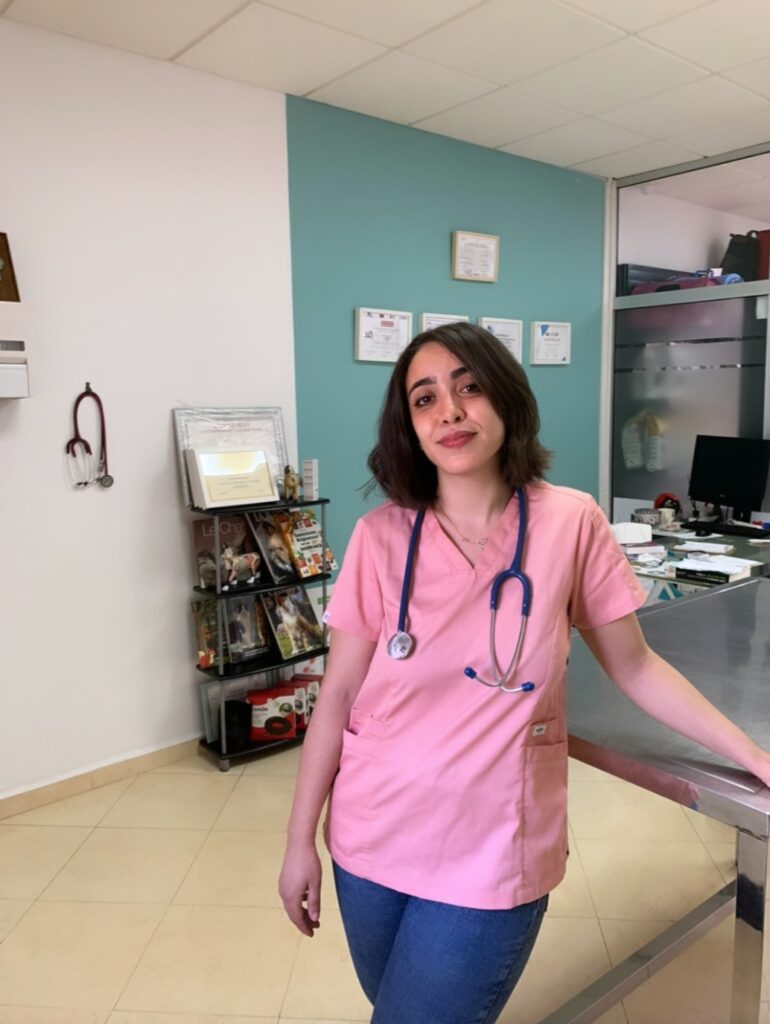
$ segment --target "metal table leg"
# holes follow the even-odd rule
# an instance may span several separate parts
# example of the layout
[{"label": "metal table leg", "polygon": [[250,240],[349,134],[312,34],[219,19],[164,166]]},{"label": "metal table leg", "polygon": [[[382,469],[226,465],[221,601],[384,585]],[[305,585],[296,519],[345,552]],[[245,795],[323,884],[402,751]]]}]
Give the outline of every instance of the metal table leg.
[{"label": "metal table leg", "polygon": [[766,884],[768,863],[766,838],[759,838],[743,830],[738,830],[737,841],[737,860],[738,870],[736,904],[732,1002],[730,1024],[759,1024],[763,947],[764,943]]}]

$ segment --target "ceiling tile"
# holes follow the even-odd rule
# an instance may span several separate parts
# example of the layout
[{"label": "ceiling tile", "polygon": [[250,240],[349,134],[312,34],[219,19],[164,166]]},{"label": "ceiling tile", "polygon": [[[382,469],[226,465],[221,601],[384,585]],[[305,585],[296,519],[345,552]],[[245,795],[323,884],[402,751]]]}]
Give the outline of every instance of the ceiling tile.
[{"label": "ceiling tile", "polygon": [[649,140],[639,135],[593,119],[582,119],[519,141],[508,146],[501,147],[504,151],[539,161],[567,166],[636,146]]},{"label": "ceiling tile", "polygon": [[652,137],[663,139],[702,127],[707,127],[724,121],[762,111],[770,111],[770,102],[732,83],[715,76],[711,76],[659,95],[601,114],[601,119]]},{"label": "ceiling tile", "polygon": [[770,97],[770,56],[761,59],[725,72],[723,76],[766,97]]},{"label": "ceiling tile", "polygon": [[636,0],[569,0],[569,5],[602,19],[629,32],[635,32],[689,10],[702,6],[712,0],[645,0],[641,3]]},{"label": "ceiling tile", "polygon": [[155,0],[75,0],[16,0],[5,13],[5,17],[27,24],[157,58],[170,58],[243,6],[243,0],[165,0],[161,3]]},{"label": "ceiling tile", "polygon": [[478,0],[410,0],[356,0],[352,3],[348,0],[262,0],[265,4],[309,19],[390,47],[397,46],[422,33],[477,5]]},{"label": "ceiling tile", "polygon": [[302,95],[384,53],[383,47],[274,9],[252,4],[178,58],[179,63],[241,81],[288,93]]},{"label": "ceiling tile", "polygon": [[414,127],[460,139],[485,146],[498,147],[516,140],[580,118],[579,114],[518,93],[511,89],[502,89],[495,92],[416,123]]},{"label": "ceiling tile", "polygon": [[746,170],[746,161],[737,161],[703,168],[673,177],[652,182],[647,187],[653,192],[675,198],[684,198],[688,199],[701,193],[756,180],[763,175]]},{"label": "ceiling tile", "polygon": [[764,203],[754,204],[744,207],[732,211],[742,216],[760,219],[766,221],[770,221],[770,201]]},{"label": "ceiling tile", "polygon": [[410,53],[483,79],[490,79],[502,85],[523,78],[620,38],[619,31],[549,0],[491,0],[403,47]]},{"label": "ceiling tile", "polygon": [[647,97],[704,77],[707,72],[647,44],[629,37],[582,56],[516,83],[516,89],[555,103],[565,105],[586,114],[594,114]]},{"label": "ceiling tile", "polygon": [[643,31],[642,36],[668,50],[714,71],[720,71],[737,66],[770,54],[770,17],[767,0],[716,0],[709,5],[686,13]]},{"label": "ceiling tile", "polygon": [[740,207],[759,203],[770,202],[770,179],[762,178],[731,186],[697,193],[697,200],[698,204],[724,210],[735,210]]},{"label": "ceiling tile", "polygon": [[573,169],[603,176],[617,178],[671,166],[697,159],[698,154],[663,142],[650,142],[641,146],[594,160],[572,165]]},{"label": "ceiling tile", "polygon": [[752,157],[746,158],[738,162],[741,169],[754,175],[761,177],[770,178],[770,152]]},{"label": "ceiling tile", "polygon": [[717,126],[687,131],[670,139],[673,144],[696,150],[705,155],[712,156],[730,152],[741,148],[770,142],[770,112],[762,111],[747,117],[723,120]]},{"label": "ceiling tile", "polygon": [[399,52],[392,52],[309,94],[312,99],[393,121],[408,124],[494,90],[496,86]]}]

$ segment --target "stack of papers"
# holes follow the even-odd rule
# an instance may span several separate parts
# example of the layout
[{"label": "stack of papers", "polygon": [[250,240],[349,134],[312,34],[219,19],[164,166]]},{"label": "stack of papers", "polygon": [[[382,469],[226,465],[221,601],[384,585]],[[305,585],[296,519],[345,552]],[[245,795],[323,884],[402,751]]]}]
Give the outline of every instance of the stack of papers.
[{"label": "stack of papers", "polygon": [[734,582],[748,577],[751,573],[751,567],[762,564],[756,561],[719,555],[704,555],[700,557],[690,557],[682,560],[676,564],[676,578],[696,580],[715,583]]},{"label": "stack of papers", "polygon": [[686,541],[680,544],[674,545],[673,550],[680,552],[698,552],[712,555],[716,554],[727,555],[731,554],[734,550],[734,545],[727,543],[715,543],[699,541]]}]

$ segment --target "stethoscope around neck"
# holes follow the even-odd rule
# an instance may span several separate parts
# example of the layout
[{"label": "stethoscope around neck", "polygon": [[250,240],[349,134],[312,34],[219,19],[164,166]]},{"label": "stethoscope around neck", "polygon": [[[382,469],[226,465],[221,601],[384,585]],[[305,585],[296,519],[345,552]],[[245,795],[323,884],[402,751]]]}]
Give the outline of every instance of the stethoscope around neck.
[{"label": "stethoscope around neck", "polygon": [[[490,593],[490,617],[489,650],[493,681],[484,680],[470,665],[464,669],[464,674],[488,687],[495,688],[511,693],[522,692],[527,693],[535,690],[535,684],[529,681],[516,686],[509,686],[520,660],[532,598],[532,583],[522,568],[523,552],[527,528],[527,506],[523,487],[518,487],[515,492],[519,509],[519,520],[516,546],[514,556],[509,568],[502,571],[494,577]],[[522,589],[521,618],[518,635],[513,654],[505,671],[501,671],[497,658],[495,640],[496,617],[502,588],[507,581],[512,579],[518,581]],[[425,515],[426,509],[422,508],[418,512],[413,525],[408,548],[403,580],[397,630],[387,643],[387,653],[393,660],[402,660],[410,656],[416,640],[406,629],[409,595],[417,547]]]}]

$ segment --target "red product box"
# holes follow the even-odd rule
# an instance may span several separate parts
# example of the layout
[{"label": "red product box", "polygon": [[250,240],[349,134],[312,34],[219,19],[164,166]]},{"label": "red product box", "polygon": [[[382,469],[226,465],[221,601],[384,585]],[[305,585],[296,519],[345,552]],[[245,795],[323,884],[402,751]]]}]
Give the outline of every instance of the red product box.
[{"label": "red product box", "polygon": [[252,712],[250,736],[252,741],[264,741],[296,738],[295,686],[286,685],[263,690],[252,690],[247,693],[247,700],[252,706]]}]

